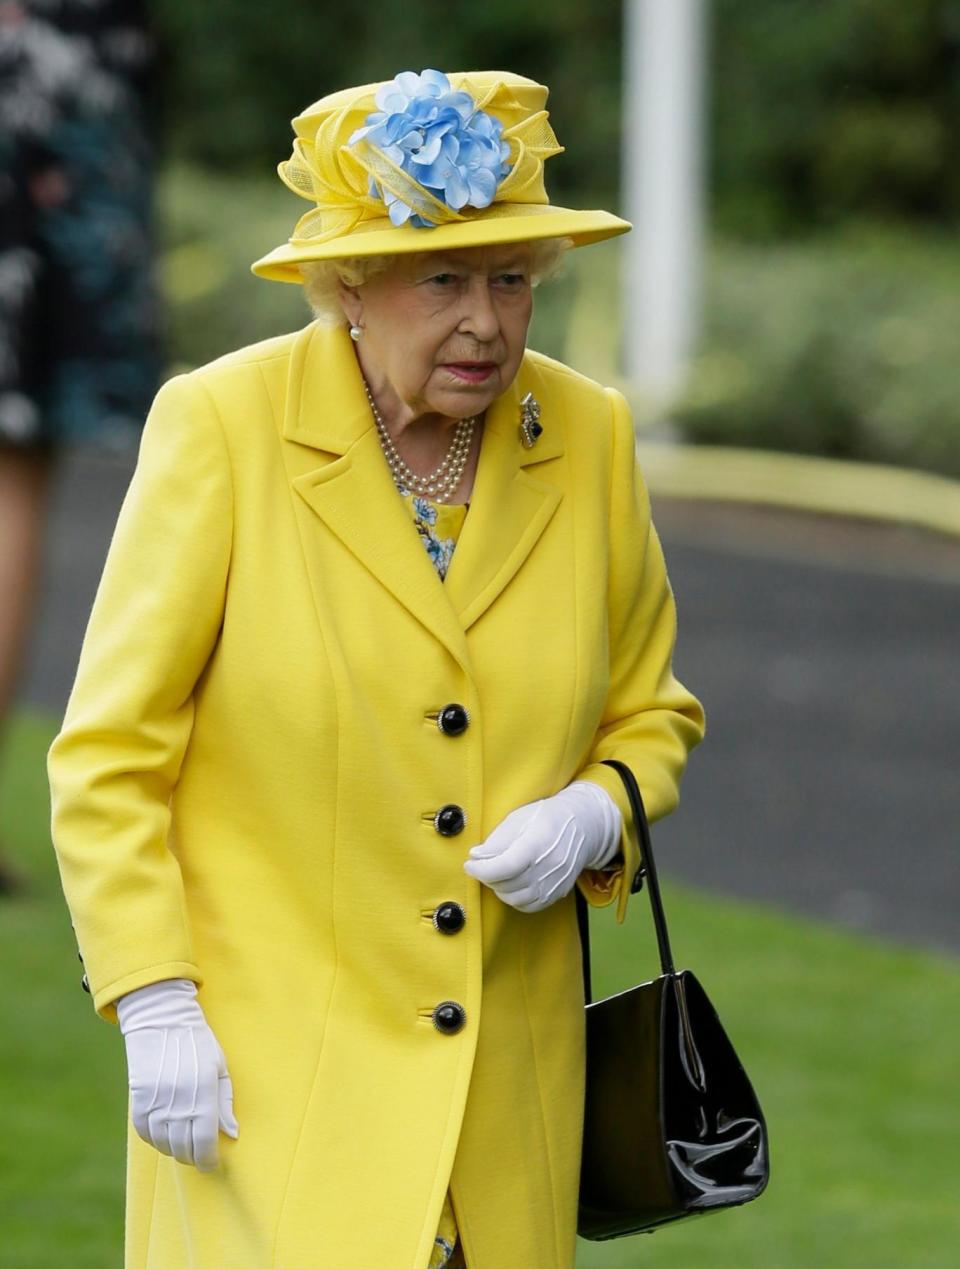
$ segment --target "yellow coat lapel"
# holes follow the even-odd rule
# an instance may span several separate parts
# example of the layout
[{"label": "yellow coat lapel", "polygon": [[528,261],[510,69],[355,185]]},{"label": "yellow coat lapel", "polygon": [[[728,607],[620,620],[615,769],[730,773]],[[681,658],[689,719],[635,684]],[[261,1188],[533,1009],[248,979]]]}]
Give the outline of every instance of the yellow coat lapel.
[{"label": "yellow coat lapel", "polygon": [[[445,582],[441,582],[397,494],[379,443],[350,341],[344,330],[327,331],[311,324],[296,338],[291,355],[282,432],[285,439],[329,455],[319,467],[289,460],[292,485],[304,502],[380,582],[467,667],[466,629],[485,612],[517,572],[543,532],[562,497],[559,489],[534,475],[535,466],[562,454],[562,424],[544,411],[544,433],[531,451],[519,441],[520,399],[528,390],[537,395],[540,377],[526,360],[513,386],[488,410],[471,504]],[[323,568],[317,542],[304,531],[306,555],[310,572]],[[316,594],[322,593],[319,576],[314,576]]]},{"label": "yellow coat lapel", "polygon": [[537,477],[536,466],[563,454],[561,418],[550,417],[549,406],[544,411],[544,432],[531,450],[524,449],[519,437],[520,401],[529,390],[544,404],[540,376],[526,359],[513,385],[488,410],[476,479],[470,507],[444,583],[450,600],[465,630],[485,612],[516,574],[546,528],[561,499],[561,489]]}]

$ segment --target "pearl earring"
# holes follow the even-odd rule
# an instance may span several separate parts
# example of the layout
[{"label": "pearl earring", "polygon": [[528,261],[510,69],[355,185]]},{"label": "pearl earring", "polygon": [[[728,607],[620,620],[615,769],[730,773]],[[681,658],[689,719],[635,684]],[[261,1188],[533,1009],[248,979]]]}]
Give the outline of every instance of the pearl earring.
[{"label": "pearl earring", "polygon": [[363,333],[361,325],[350,325],[349,332],[351,339],[355,342],[359,342]]}]

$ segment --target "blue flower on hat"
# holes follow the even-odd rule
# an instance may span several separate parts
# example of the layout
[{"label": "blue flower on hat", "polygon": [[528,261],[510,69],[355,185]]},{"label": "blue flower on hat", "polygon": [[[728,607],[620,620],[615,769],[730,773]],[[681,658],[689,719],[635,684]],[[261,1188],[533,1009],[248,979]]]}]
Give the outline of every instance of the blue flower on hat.
[{"label": "blue flower on hat", "polygon": [[[467,206],[482,210],[493,201],[499,183],[509,171],[510,146],[502,140],[503,123],[477,106],[468,92],[454,91],[444,73],[426,68],[420,75],[406,70],[379,89],[374,100],[379,109],[366,117],[365,126],[352,133],[351,146],[363,139],[375,146],[410,178],[456,212]],[[430,228],[437,224],[371,176],[370,194],[383,199],[393,224]]]}]

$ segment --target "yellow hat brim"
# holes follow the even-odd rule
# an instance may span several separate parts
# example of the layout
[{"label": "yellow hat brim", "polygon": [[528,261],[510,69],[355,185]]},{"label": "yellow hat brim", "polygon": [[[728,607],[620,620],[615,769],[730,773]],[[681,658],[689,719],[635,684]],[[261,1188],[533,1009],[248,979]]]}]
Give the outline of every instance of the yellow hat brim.
[{"label": "yellow hat brim", "polygon": [[257,276],[282,282],[303,283],[299,265],[310,262],[362,256],[404,254],[414,252],[450,250],[553,238],[570,238],[576,248],[628,232],[632,227],[629,222],[602,210],[575,210],[545,204],[495,203],[467,219],[427,229],[407,225],[396,227],[385,217],[362,221],[348,233],[326,241],[283,244],[255,262],[250,269]]}]

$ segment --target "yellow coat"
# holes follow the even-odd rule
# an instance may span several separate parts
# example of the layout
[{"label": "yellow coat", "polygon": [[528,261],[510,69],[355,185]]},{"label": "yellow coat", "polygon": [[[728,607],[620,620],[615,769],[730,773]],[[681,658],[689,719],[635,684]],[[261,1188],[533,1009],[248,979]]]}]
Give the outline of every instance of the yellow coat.
[{"label": "yellow coat", "polygon": [[[582,976],[573,895],[538,914],[518,913],[461,870],[466,854],[512,809],[584,777],[602,783],[628,812],[616,774],[598,760],[618,756],[635,770],[653,819],[673,809],[687,752],[703,735],[700,705],[673,677],[674,605],[635,461],[631,419],[622,397],[535,353],[526,354],[515,385],[489,409],[472,501],[445,583],[440,581],[390,480],[346,333],[308,326],[170,380],[157,395],[94,606],[64,724],[49,753],[55,848],[97,1012],[114,1021],[117,996],[163,977],[191,977],[232,1073],[240,1140],[220,1138],[221,1170],[204,1175],[154,1151],[129,1130],[127,1269],[426,1269],[448,1182],[469,1269],[569,1269],[574,1259],[583,1066]],[[614,903],[622,921],[637,856],[625,837],[626,874],[585,873],[578,882],[592,904]],[[519,399],[531,390],[540,403],[544,433],[529,451],[518,441]],[[444,899],[463,904],[467,921],[458,934],[439,933],[430,917]],[[453,1036],[433,1026],[434,1006],[452,999],[465,1008],[466,1026]],[[455,738],[438,729],[434,713],[453,701],[470,711],[467,731]],[[439,835],[432,814],[446,803],[463,807],[467,825],[458,836]]]}]

